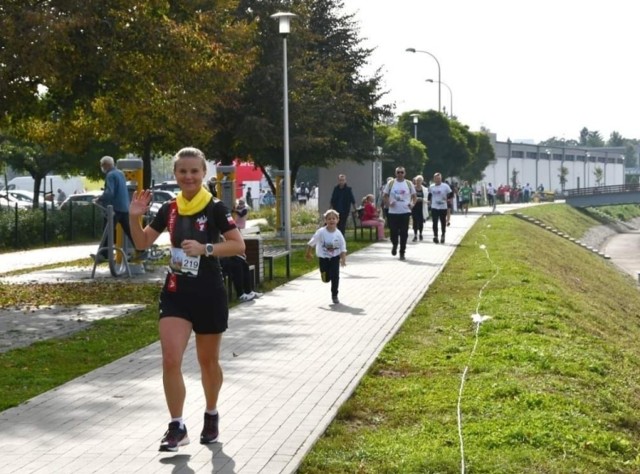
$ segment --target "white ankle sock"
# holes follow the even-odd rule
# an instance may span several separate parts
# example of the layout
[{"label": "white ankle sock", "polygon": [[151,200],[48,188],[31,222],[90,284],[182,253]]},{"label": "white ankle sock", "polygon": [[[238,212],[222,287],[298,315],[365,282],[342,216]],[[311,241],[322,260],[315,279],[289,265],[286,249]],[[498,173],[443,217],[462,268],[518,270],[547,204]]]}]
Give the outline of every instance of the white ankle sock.
[{"label": "white ankle sock", "polygon": [[171,422],[179,422],[179,428],[182,429],[184,428],[184,421],[182,417],[171,418]]},{"label": "white ankle sock", "polygon": [[206,413],[210,415],[217,415],[218,413],[218,412],[217,408],[212,409],[214,410],[205,410],[205,414]]}]

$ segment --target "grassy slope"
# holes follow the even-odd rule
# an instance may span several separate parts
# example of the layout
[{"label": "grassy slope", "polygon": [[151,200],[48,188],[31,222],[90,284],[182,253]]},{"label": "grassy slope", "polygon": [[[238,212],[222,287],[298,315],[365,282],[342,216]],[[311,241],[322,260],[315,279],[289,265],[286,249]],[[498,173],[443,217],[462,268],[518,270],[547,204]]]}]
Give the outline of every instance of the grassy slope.
[{"label": "grassy slope", "polygon": [[[640,414],[640,296],[636,287],[608,262],[547,231],[510,216],[496,216],[481,220],[469,233],[440,276],[365,377],[352,398],[341,408],[339,415],[305,461],[300,472],[417,473],[460,472],[461,459],[457,428],[456,405],[463,368],[470,364],[461,406],[467,472],[506,473],[585,473],[640,472]],[[476,354],[469,360],[475,340],[471,314],[477,312],[494,318],[481,325]],[[583,219],[565,205],[561,210],[550,208],[564,222]]]}]

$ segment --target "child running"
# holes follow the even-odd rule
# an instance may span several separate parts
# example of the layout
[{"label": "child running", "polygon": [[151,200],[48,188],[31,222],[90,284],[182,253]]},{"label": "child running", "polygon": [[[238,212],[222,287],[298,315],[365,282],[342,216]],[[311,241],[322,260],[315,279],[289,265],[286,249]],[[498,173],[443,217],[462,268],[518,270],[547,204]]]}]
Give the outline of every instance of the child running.
[{"label": "child running", "polygon": [[339,213],[333,209],[329,209],[323,214],[325,225],[318,229],[308,243],[305,257],[309,261],[312,257],[312,249],[315,245],[316,254],[319,260],[319,267],[321,274],[322,282],[331,282],[331,288],[332,300],[334,304],[339,304],[338,293],[340,266],[346,266],[346,253],[347,251],[345,238],[337,227],[339,220]]}]

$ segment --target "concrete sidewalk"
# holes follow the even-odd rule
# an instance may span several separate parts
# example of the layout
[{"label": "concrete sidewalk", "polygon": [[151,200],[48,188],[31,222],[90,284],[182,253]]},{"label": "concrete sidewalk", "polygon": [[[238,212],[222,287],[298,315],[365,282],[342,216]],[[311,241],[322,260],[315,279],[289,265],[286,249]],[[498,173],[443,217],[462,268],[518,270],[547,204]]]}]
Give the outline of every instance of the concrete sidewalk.
[{"label": "concrete sidewalk", "polygon": [[226,375],[219,402],[221,442],[206,447],[198,444],[204,404],[193,340],[186,353],[183,368],[188,392],[184,415],[192,442],[177,453],[158,453],[159,442],[169,420],[162,387],[160,343],[156,343],[0,414],[0,423],[6,428],[2,473],[111,473],[115,472],[250,473],[292,473],[356,387],[364,373],[428,289],[465,234],[487,209],[480,208],[466,216],[454,214],[445,245],[432,243],[431,222],[426,222],[424,242],[409,243],[405,262],[391,256],[389,242],[380,242],[350,256],[341,272],[340,305],[332,305],[329,286],[322,283],[316,271],[281,286],[260,299],[231,309],[230,326],[223,339],[221,362]]}]

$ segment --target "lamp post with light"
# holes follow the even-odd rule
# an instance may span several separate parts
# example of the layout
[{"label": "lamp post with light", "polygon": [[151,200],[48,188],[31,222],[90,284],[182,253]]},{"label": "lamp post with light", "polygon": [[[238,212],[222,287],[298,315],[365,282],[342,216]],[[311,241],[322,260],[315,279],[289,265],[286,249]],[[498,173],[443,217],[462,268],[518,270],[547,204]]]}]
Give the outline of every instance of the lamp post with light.
[{"label": "lamp post with light", "polygon": [[411,116],[413,120],[414,130],[414,139],[418,140],[417,139],[417,131],[419,119],[419,114],[415,113],[409,115]]},{"label": "lamp post with light", "polygon": [[270,16],[279,21],[279,32],[283,39],[283,105],[284,127],[284,213],[283,217],[284,223],[285,245],[286,250],[291,251],[291,184],[290,167],[289,144],[289,127],[288,104],[288,77],[287,54],[287,37],[290,32],[290,20],[298,15],[288,12],[279,12]]},{"label": "lamp post with light", "polygon": [[585,187],[588,188],[590,184],[589,180],[588,169],[588,163],[590,160],[590,156],[591,156],[589,152],[586,152],[585,157],[585,167],[584,171],[585,179]]},{"label": "lamp post with light", "polygon": [[427,51],[422,50],[418,50],[414,48],[407,48],[405,52],[420,53],[426,54],[430,56],[435,60],[438,67],[438,111],[441,112],[441,69],[440,64],[436,56],[431,53]]},{"label": "lamp post with light", "polygon": [[551,174],[551,166],[552,154],[550,150],[546,148],[545,152],[546,151],[548,162],[548,175],[549,179],[548,184],[548,190],[551,191],[555,188],[552,187],[551,179],[552,181]]},{"label": "lamp post with light", "polygon": [[[449,85],[443,82],[439,82],[443,85],[448,89],[450,96],[450,106],[449,115],[451,119],[453,116],[453,97],[452,90]],[[432,83],[437,82],[432,79],[426,79],[426,82]]]}]

